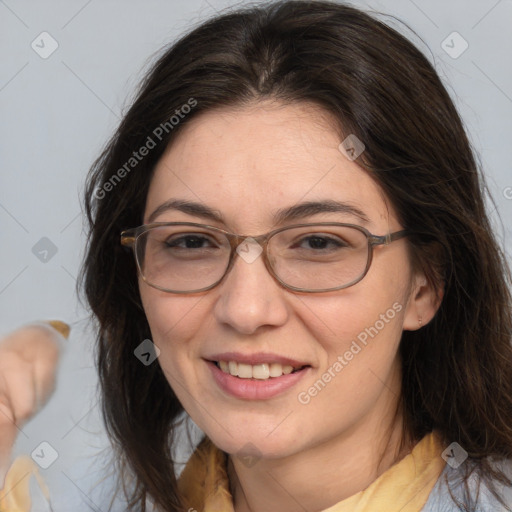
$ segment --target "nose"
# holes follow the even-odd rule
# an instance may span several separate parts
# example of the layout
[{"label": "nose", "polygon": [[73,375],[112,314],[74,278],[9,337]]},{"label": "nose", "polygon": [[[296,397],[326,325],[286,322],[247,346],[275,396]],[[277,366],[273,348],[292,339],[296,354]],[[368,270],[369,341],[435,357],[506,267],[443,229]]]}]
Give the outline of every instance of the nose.
[{"label": "nose", "polygon": [[253,262],[240,256],[236,255],[231,269],[218,288],[219,296],[214,309],[214,316],[218,322],[229,325],[240,333],[247,334],[253,334],[263,326],[279,326],[285,324],[289,317],[289,309],[286,299],[286,294],[290,293],[280,285],[268,272],[261,253]]}]

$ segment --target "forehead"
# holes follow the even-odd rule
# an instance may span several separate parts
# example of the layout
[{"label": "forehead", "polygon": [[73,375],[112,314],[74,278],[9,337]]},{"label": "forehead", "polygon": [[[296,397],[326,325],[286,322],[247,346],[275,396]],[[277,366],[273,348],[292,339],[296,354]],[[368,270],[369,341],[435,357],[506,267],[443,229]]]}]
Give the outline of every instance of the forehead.
[{"label": "forehead", "polygon": [[[369,227],[387,224],[389,217],[387,202],[381,190],[368,174],[339,150],[341,136],[331,116],[318,106],[306,103],[284,104],[273,101],[267,101],[233,109],[219,109],[202,113],[186,124],[159,161],[152,178],[146,204],[144,223],[157,207],[172,198],[202,203],[220,212],[229,228],[238,232],[275,228],[274,215],[276,211],[303,202],[332,200],[346,203],[363,211],[370,220]],[[159,215],[158,221],[185,219],[181,213],[179,219],[174,211]],[[338,216],[339,222],[356,220]]]}]

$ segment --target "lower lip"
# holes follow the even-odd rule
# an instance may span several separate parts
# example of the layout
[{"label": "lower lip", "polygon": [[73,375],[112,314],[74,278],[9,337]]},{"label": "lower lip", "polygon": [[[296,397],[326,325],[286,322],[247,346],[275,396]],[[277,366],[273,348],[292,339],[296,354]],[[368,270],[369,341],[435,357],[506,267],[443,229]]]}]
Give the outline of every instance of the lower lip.
[{"label": "lower lip", "polygon": [[261,379],[242,379],[223,372],[216,364],[210,361],[206,361],[218,386],[225,392],[237,398],[249,400],[265,400],[276,396],[284,392],[292,387],[301,380],[306,373],[312,368],[306,367],[299,371],[278,377],[271,377],[265,380]]}]

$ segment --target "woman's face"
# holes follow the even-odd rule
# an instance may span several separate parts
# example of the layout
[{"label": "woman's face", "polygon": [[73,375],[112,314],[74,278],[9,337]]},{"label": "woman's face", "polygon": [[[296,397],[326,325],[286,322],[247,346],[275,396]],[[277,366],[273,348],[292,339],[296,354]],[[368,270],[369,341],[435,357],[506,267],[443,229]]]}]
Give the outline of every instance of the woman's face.
[{"label": "woman's face", "polygon": [[[417,328],[418,314],[414,299],[417,279],[409,263],[405,238],[375,249],[372,265],[362,281],[344,290],[310,294],[293,292],[284,288],[270,276],[260,256],[250,263],[237,255],[234,266],[219,286],[208,291],[187,295],[162,292],[140,281],[141,296],[154,341],[161,352],[158,360],[169,382],[188,414],[216,445],[228,453],[252,451],[264,457],[279,458],[305,450],[357,429],[372,436],[375,428],[389,422],[400,392],[400,370],[397,351],[403,328]],[[331,118],[319,108],[309,104],[285,105],[269,101],[238,109],[213,111],[196,116],[184,129],[158,163],[148,192],[144,223],[159,206],[172,199],[197,202],[222,215],[222,222],[172,209],[162,211],[150,221],[167,222],[180,221],[210,224],[242,235],[255,236],[277,228],[274,213],[305,202],[338,201],[358,210],[368,218],[367,223],[352,211],[324,212],[309,215],[286,223],[344,222],[362,225],[374,234],[384,235],[402,228],[383,193],[368,175],[338,149],[340,141]],[[251,361],[270,364],[293,360],[295,366],[307,366],[295,374],[248,380],[226,375],[213,363],[220,355],[235,362]],[[274,365],[275,374],[281,374],[282,366]]]}]

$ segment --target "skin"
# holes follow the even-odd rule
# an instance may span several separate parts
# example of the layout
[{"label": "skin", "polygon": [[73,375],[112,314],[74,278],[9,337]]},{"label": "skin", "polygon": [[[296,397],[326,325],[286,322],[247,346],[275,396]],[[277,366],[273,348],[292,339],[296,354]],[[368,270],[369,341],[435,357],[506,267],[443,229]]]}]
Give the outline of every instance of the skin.
[{"label": "skin", "polygon": [[[372,266],[362,282],[344,290],[315,294],[295,293],[282,288],[268,273],[261,258],[249,264],[239,257],[230,273],[219,286],[206,292],[184,295],[162,292],[139,281],[140,291],[154,342],[161,351],[159,362],[168,380],[189,415],[219,448],[231,455],[228,467],[236,512],[322,510],[366,488],[376,478],[411,450],[412,444],[398,454],[402,415],[393,420],[400,391],[400,365],[397,353],[402,329],[416,329],[430,321],[438,306],[434,291],[427,286],[425,276],[411,268],[405,239],[375,250]],[[269,100],[234,109],[205,112],[186,125],[158,163],[148,191],[144,220],[161,204],[172,197],[202,202],[221,213],[227,224],[212,222],[177,211],[162,212],[154,221],[188,221],[212,224],[239,234],[254,236],[274,229],[273,212],[302,201],[331,199],[344,201],[364,211],[371,221],[367,227],[372,233],[382,235],[402,228],[384,194],[366,172],[339,152],[340,139],[333,120],[320,108],[307,103],[288,105]],[[296,386],[269,400],[241,400],[225,394],[215,383],[203,358],[223,351],[270,352],[308,362],[313,368]],[[297,395],[314,384],[366,327],[371,326],[396,302],[403,308],[307,406],[298,402]],[[362,224],[355,216],[341,213],[322,213],[296,222],[336,221]],[[258,462],[248,468],[236,454],[249,442],[257,448]]]},{"label": "skin", "polygon": [[5,476],[10,464],[11,450],[18,433],[18,429],[40,409],[48,400],[53,392],[55,385],[55,375],[59,358],[59,333],[49,326],[39,324],[23,326],[0,340],[0,489],[3,488]]}]

